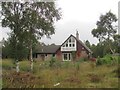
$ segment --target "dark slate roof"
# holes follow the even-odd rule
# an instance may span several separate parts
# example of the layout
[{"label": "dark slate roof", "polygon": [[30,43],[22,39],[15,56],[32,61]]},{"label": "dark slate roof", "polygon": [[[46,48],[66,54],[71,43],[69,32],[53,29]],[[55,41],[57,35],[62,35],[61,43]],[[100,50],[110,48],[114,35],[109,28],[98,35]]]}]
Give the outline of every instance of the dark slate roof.
[{"label": "dark slate roof", "polygon": [[38,48],[40,49],[35,53],[46,54],[50,54],[54,53],[52,54],[57,53],[55,52],[59,49],[60,45],[57,45],[54,44],[50,45],[45,45],[40,47],[42,48]]}]

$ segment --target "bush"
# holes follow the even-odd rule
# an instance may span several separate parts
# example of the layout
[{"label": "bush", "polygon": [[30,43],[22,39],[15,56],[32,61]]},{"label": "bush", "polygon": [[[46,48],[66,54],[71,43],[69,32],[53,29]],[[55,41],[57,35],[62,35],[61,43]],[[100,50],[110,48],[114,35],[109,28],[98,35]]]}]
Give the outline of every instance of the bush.
[{"label": "bush", "polygon": [[[20,71],[27,71],[27,72],[31,70],[30,67],[30,61],[20,61],[19,64]],[[33,66],[34,68],[34,63]]]},{"label": "bush", "polygon": [[58,68],[61,67],[61,63],[58,59],[57,61],[56,58],[52,57],[50,61],[49,62],[49,67],[54,67]]},{"label": "bush", "polygon": [[62,67],[65,68],[69,68],[71,65],[70,66],[71,62],[67,61],[63,61],[65,62],[62,62]]},{"label": "bush", "polygon": [[120,59],[118,58],[120,57],[109,55],[111,54],[109,54],[105,55],[103,58],[99,58],[98,56],[96,64],[99,65],[106,64],[110,65],[111,64],[118,64]]},{"label": "bush", "polygon": [[81,58],[77,61],[80,62],[87,61],[87,59],[85,58]]},{"label": "bush", "polygon": [[96,65],[102,65],[103,64],[102,59],[98,57],[97,60]]},{"label": "bush", "polygon": [[49,62],[49,66],[52,67],[53,67],[55,62],[55,58],[53,56]]}]

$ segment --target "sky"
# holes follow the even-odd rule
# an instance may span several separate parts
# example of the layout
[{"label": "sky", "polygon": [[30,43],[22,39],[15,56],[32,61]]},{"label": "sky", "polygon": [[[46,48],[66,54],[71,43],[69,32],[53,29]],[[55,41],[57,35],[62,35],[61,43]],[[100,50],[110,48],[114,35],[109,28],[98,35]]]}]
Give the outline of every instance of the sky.
[{"label": "sky", "polygon": [[[92,29],[96,28],[96,22],[98,21],[101,14],[104,14],[110,10],[118,17],[118,3],[120,0],[57,0],[56,3],[57,3],[56,6],[61,8],[62,16],[61,20],[55,23],[55,34],[51,36],[51,39],[48,38],[44,36],[41,40],[38,41],[43,42],[46,44],[50,44],[54,43],[58,45],[62,44],[71,34],[75,36],[77,30],[79,33],[79,39],[84,42],[85,40],[89,40],[91,44],[97,44],[98,42],[98,40],[97,39],[93,37],[91,33]],[[8,28],[4,28],[0,27],[0,39],[1,41],[2,37],[7,37],[7,34],[9,30]]]}]

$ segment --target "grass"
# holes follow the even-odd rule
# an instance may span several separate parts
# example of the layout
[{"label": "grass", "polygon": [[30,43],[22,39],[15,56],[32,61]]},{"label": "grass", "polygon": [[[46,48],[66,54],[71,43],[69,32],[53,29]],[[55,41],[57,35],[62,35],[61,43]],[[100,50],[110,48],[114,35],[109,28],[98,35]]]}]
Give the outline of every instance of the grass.
[{"label": "grass", "polygon": [[[18,73],[16,73],[15,69],[11,67],[15,67],[15,66],[12,61],[13,60],[3,60],[2,67],[3,65],[3,88],[117,88],[118,86],[118,79],[116,70],[118,70],[118,69],[117,65],[104,65],[96,66],[96,64],[95,63],[90,61],[82,62],[56,62],[53,67],[49,67],[49,61],[35,61],[34,64],[33,72],[30,71],[30,62],[28,61],[21,61],[20,64],[20,72]],[[57,86],[53,86],[58,83],[61,83]]]}]

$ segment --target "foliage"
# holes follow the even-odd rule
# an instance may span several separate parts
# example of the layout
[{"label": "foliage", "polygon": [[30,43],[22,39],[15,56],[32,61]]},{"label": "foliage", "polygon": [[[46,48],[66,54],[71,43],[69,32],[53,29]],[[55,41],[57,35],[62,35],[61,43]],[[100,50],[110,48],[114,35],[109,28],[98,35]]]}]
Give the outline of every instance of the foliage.
[{"label": "foliage", "polygon": [[102,58],[98,57],[97,60],[96,64],[99,65],[107,64],[110,65],[111,63],[111,65],[115,64],[119,64],[119,60],[120,62],[119,57],[120,56],[115,56],[108,54],[106,55]]},{"label": "foliage", "polygon": [[89,41],[87,40],[86,39],[85,43],[88,48],[91,48],[91,45]]},{"label": "foliage", "polygon": [[113,23],[114,23],[118,20],[117,19],[116,15],[115,15],[110,11],[108,12],[104,15],[101,15],[99,19],[99,21],[97,21],[96,26],[97,24],[97,28],[93,29],[91,33],[92,33],[93,37],[95,37],[99,40],[99,44],[101,44],[101,46],[104,45],[103,51],[101,55],[99,56],[102,56],[109,52],[114,54],[115,52],[115,46],[113,49],[113,46],[112,46],[114,42],[112,42],[112,38],[113,40],[115,33],[116,35],[117,30]]},{"label": "foliage", "polygon": [[94,73],[90,73],[89,75],[90,79],[91,82],[96,83],[97,83],[101,82],[104,77],[100,77],[100,76]]},{"label": "foliage", "polygon": [[113,36],[114,40],[114,45],[112,46],[115,46],[115,51],[120,54],[120,35],[118,34],[117,34]]},{"label": "foliage", "polygon": [[4,69],[8,70],[12,70],[14,68],[15,70],[15,65],[12,60],[8,59],[4,59],[3,61],[2,59],[2,67],[3,71]]},{"label": "foliage", "polygon": [[72,51],[72,54],[71,52],[73,60],[77,59],[76,58],[76,52],[74,51]]},{"label": "foliage", "polygon": [[76,62],[83,62],[89,60],[86,58],[81,58],[83,57],[79,58],[80,59]]},{"label": "foliage", "polygon": [[8,38],[8,40],[4,42],[4,46],[2,48],[2,58],[14,58],[16,61],[16,59],[19,60],[17,59],[21,60],[26,59],[28,56],[28,50],[25,46],[21,45],[21,43],[18,44],[16,48],[16,50],[14,46],[15,42],[14,43],[12,38],[14,38],[12,37],[10,38]]},{"label": "foliage", "polygon": [[11,41],[13,48],[12,50],[16,50],[12,52],[14,52],[15,59],[19,59],[19,61],[22,57],[22,55],[19,58],[19,55],[24,51],[20,51],[20,54],[19,53],[18,47],[21,50],[25,48],[28,48],[29,50],[29,59],[33,60],[32,59],[32,50],[34,46],[38,40],[39,39],[44,35],[46,35],[48,37],[53,34],[55,33],[54,30],[54,21],[56,21],[60,19],[61,15],[58,8],[57,9],[54,2],[27,2],[21,3],[20,1],[18,2],[2,2],[2,9],[1,13],[2,17],[2,27],[9,27],[11,30]]},{"label": "foliage", "polygon": [[[34,68],[36,69],[34,74],[31,72],[26,71],[28,70],[23,69],[18,73],[15,72],[14,69],[9,70],[5,69],[3,69],[3,77],[2,75],[3,81],[3,88],[117,88],[118,86],[118,77],[116,77],[117,64],[108,66],[106,65],[101,65],[98,67],[96,67],[93,69],[90,64],[93,63],[88,61],[79,63],[80,62],[68,62],[69,64],[68,63],[68,68],[63,68],[63,64],[64,66],[67,62],[61,62],[62,67],[61,68],[57,68],[51,69],[50,67],[44,68],[43,67],[45,66],[45,62],[49,63],[49,61],[36,61],[34,64]],[[24,68],[29,68],[29,63],[30,61],[26,60],[28,61],[20,61],[20,67],[24,66]],[[54,85],[57,83],[59,83],[61,84],[55,87]],[[77,69],[77,65],[79,65],[79,69]],[[41,64],[44,66],[40,67],[40,65]],[[77,74],[75,74],[76,72],[76,68],[77,70]],[[8,63],[12,63],[12,61]],[[2,60],[5,61],[7,60]],[[10,61],[9,59],[8,61]],[[43,69],[40,69],[41,68]]]},{"label": "foliage", "polygon": [[22,71],[29,72],[30,70],[30,61],[25,61],[25,60],[21,62],[19,62],[20,70]]},{"label": "foliage", "polygon": [[96,65],[102,65],[103,63],[102,59],[99,57],[97,59]]},{"label": "foliage", "polygon": [[52,67],[54,66],[52,65],[54,65],[56,60],[54,59],[56,58],[52,57],[49,63],[49,66]]},{"label": "foliage", "polygon": [[98,23],[96,23],[97,27],[96,29],[93,29],[92,33],[94,37],[98,38],[100,40],[98,41],[103,41],[100,39],[106,39],[107,37],[108,41],[112,35],[113,36],[116,32],[116,29],[113,25],[113,23],[117,21],[117,19],[115,15],[110,11],[108,12],[104,15],[101,15],[100,18],[100,20],[96,22]]}]

